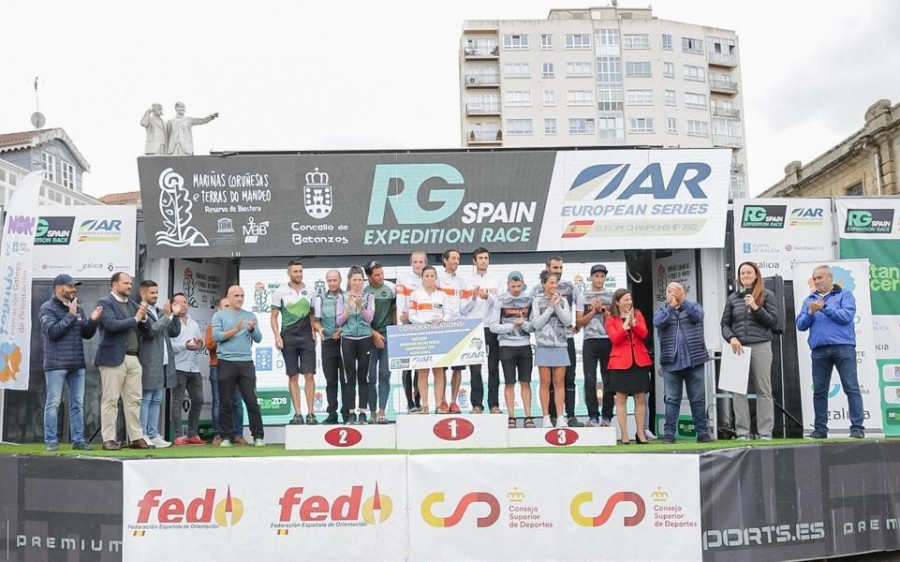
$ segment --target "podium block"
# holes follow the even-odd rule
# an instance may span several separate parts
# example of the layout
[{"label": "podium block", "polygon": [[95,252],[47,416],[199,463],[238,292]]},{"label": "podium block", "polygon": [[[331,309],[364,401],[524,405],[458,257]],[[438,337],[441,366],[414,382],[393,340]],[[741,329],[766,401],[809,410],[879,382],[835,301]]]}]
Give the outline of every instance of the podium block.
[{"label": "podium block", "polygon": [[509,444],[510,448],[529,447],[583,447],[616,446],[616,430],[611,427],[594,427],[592,428],[555,428],[517,429],[509,430]]},{"label": "podium block", "polygon": [[402,450],[423,449],[501,448],[509,447],[507,421],[506,416],[488,415],[430,415],[405,415],[397,417],[397,448]]},{"label": "podium block", "polygon": [[395,449],[397,444],[394,424],[376,425],[291,425],[285,426],[285,450],[360,449]]}]

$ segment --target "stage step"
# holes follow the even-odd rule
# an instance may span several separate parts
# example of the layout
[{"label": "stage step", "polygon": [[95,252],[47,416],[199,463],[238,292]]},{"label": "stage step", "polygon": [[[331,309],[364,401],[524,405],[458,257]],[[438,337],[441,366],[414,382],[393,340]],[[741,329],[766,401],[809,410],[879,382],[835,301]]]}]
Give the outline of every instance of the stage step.
[{"label": "stage step", "polygon": [[397,418],[396,428],[397,434],[397,448],[401,450],[430,449],[492,448],[509,448],[509,431],[506,417],[497,415],[404,415]]},{"label": "stage step", "polygon": [[285,450],[382,449],[397,449],[396,431],[393,424],[383,425],[323,425],[291,425],[285,426]]},{"label": "stage step", "polygon": [[513,448],[530,447],[583,447],[616,446],[616,430],[611,427],[593,427],[591,428],[545,428],[528,429],[524,428],[509,430],[509,447]]}]

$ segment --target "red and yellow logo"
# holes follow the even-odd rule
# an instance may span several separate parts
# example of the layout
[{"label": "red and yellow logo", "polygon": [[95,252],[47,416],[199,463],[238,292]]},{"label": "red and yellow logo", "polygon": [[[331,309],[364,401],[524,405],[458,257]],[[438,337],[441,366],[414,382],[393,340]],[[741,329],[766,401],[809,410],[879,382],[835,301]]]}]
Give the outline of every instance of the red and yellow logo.
[{"label": "red and yellow logo", "polygon": [[434,527],[452,527],[460,523],[471,506],[482,504],[488,506],[488,513],[477,518],[477,528],[492,526],[499,518],[500,514],[500,504],[495,496],[487,492],[472,492],[464,495],[457,503],[452,513],[448,516],[441,516],[435,515],[432,509],[434,505],[445,502],[445,494],[441,492],[433,492],[424,498],[421,505],[421,514],[424,521]]},{"label": "red and yellow logo", "polygon": [[162,499],[162,489],[149,489],[137,504],[139,510],[137,520],[138,524],[157,523],[161,525],[187,523],[201,524],[214,522],[221,527],[229,527],[237,524],[242,518],[244,511],[243,501],[231,494],[229,485],[226,491],[225,497],[217,501],[217,490],[213,488],[208,488],[202,497],[193,498],[187,501],[176,497]]},{"label": "red and yellow logo", "polygon": [[301,486],[288,488],[278,501],[280,508],[279,521],[283,523],[294,521],[314,522],[325,521],[362,521],[370,525],[384,522],[392,515],[393,503],[390,497],[381,493],[376,481],[373,495],[363,500],[363,485],[352,486],[349,494],[339,495],[330,499],[322,495],[305,495],[305,489]]},{"label": "red and yellow logo", "polygon": [[593,516],[584,515],[581,510],[583,504],[594,502],[593,492],[587,491],[578,494],[573,498],[570,507],[570,514],[575,523],[584,527],[598,527],[608,523],[617,505],[621,503],[634,505],[634,513],[624,517],[624,527],[630,527],[638,525],[644,518],[646,511],[644,499],[638,494],[630,491],[622,491],[614,493],[608,498],[599,515]]}]

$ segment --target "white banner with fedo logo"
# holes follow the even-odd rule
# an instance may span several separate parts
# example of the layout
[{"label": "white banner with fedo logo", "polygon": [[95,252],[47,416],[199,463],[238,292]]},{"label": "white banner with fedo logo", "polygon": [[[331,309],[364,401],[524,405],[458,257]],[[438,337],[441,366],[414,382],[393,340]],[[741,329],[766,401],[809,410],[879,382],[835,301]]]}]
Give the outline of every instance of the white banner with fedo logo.
[{"label": "white banner with fedo logo", "polygon": [[757,263],[764,277],[780,275],[785,279],[792,279],[792,264],[796,262],[826,261],[834,258],[834,231],[833,218],[830,199],[775,198],[771,199],[734,200],[734,248],[736,265],[747,261]]},{"label": "white banner with fedo logo", "polygon": [[[856,344],[857,376],[863,403],[864,424],[867,430],[877,434],[883,432],[879,386],[873,331],[873,319],[870,295],[868,260],[842,260],[837,261],[794,263],[794,301],[798,315],[804,301],[814,289],[812,274],[815,267],[822,264],[829,265],[832,269],[835,284],[841,286],[842,290],[852,292],[856,302],[856,314],[854,320]],[[812,362],[808,338],[811,331],[797,332],[798,354],[804,427],[811,427],[814,419],[813,398]],[[848,434],[851,425],[847,400],[835,368],[828,390],[827,420],[829,432]]]},{"label": "white banner with fedo logo", "polygon": [[271,458],[199,459],[172,459],[123,463],[123,560],[190,560],[194,561],[255,560],[330,561],[366,560],[403,561],[407,559],[407,458],[398,456]]},{"label": "white banner with fedo logo", "polygon": [[409,457],[409,511],[410,561],[557,561],[614,560],[692,561],[702,559],[698,455],[641,456],[637,455],[419,455]]}]

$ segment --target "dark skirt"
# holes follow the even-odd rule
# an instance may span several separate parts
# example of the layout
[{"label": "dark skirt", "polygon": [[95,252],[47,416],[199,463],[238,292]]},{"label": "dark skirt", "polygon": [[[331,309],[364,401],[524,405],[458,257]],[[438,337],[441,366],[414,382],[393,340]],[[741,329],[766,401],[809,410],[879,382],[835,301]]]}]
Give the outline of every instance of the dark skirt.
[{"label": "dark skirt", "polygon": [[625,370],[610,370],[610,376],[613,390],[617,393],[622,393],[628,395],[647,392],[651,390],[650,385],[651,381],[650,374],[650,367],[645,367],[634,366]]}]

